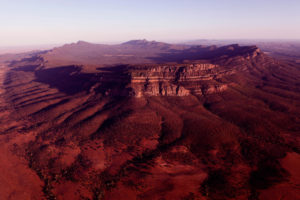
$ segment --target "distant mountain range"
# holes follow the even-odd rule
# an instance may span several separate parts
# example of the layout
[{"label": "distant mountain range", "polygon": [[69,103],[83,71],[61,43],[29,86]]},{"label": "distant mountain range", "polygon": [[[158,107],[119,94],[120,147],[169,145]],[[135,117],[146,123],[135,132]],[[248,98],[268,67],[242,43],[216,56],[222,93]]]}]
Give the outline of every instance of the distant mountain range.
[{"label": "distant mountain range", "polygon": [[210,59],[208,60],[219,58],[220,55],[227,56],[235,56],[250,53],[257,48],[255,47],[241,47],[238,45],[231,45],[219,48],[215,46],[191,45],[171,44],[153,41],[141,40],[133,40],[117,45],[110,45],[94,44],[81,41],[55,48],[40,56],[44,59],[46,66],[53,66],[73,64],[84,64],[101,66],[102,65],[131,64],[169,63],[180,63],[190,60]]}]

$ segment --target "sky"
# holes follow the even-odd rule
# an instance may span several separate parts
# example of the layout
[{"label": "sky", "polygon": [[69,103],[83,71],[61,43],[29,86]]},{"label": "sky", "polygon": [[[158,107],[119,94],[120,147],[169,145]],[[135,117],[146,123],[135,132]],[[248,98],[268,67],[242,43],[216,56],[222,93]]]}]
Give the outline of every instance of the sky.
[{"label": "sky", "polygon": [[300,39],[300,0],[176,0],[0,0],[0,46],[13,46],[59,44],[75,42],[81,40],[97,43],[116,43],[134,39],[144,39],[170,42],[200,39]]}]

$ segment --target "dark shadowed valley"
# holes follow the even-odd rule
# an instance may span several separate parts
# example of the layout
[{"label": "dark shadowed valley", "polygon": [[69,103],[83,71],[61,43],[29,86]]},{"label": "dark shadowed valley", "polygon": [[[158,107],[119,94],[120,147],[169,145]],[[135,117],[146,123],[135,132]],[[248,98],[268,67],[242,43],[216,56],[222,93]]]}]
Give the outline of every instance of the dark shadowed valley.
[{"label": "dark shadowed valley", "polygon": [[0,199],[62,199],[69,200],[90,199],[123,200],[128,199],[221,200],[225,199],[266,200],[293,200],[300,199],[300,151],[299,147],[300,121],[300,56],[285,50],[291,47],[274,48],[265,44],[264,48],[234,44],[222,46],[207,45],[173,44],[143,40],[135,40],[115,45],[94,44],[81,41],[49,50],[14,55],[10,54],[0,56],[0,161]]}]

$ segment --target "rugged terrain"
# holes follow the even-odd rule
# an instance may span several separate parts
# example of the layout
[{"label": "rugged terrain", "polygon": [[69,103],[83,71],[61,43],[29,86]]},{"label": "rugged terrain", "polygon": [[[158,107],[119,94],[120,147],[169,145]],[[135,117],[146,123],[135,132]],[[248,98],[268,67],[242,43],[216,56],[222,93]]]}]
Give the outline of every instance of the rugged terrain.
[{"label": "rugged terrain", "polygon": [[7,57],[1,57],[1,116],[0,153],[2,164],[0,168],[0,195],[6,199],[300,199],[299,181],[300,155],[299,145],[300,123],[300,65],[294,62],[274,59],[255,46],[230,45],[221,47],[210,46],[177,45],[141,40],[137,40],[117,45],[102,45],[80,42],[66,45],[47,51]]}]

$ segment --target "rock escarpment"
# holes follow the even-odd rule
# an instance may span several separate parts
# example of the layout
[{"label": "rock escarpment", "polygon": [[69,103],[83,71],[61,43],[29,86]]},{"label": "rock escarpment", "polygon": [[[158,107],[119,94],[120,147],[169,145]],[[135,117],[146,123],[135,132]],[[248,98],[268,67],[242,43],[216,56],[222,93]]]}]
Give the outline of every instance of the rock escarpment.
[{"label": "rock escarpment", "polygon": [[102,94],[112,96],[133,96],[138,98],[145,96],[187,96],[192,94],[203,95],[224,91],[227,87],[227,85],[218,81],[223,75],[234,73],[233,69],[228,70],[214,64],[176,64],[174,65],[150,65],[122,66],[114,68],[110,68],[109,70],[102,69],[100,76],[99,86],[98,88]]},{"label": "rock escarpment", "polygon": [[145,96],[187,96],[192,94],[203,95],[224,91],[227,87],[227,85],[218,81],[223,75],[235,73],[233,69],[226,69],[214,64],[178,64],[176,65],[149,65],[123,66],[112,68],[102,70],[99,75],[100,77],[98,83],[99,87],[97,88],[102,94],[110,96],[133,96],[138,98]]},{"label": "rock escarpment", "polygon": [[216,79],[222,74],[227,72],[221,70],[220,66],[212,64],[189,64],[187,65],[175,65],[153,66],[136,67],[129,70],[130,72],[131,80],[130,87],[132,88],[134,96],[138,97],[147,96],[187,96],[193,94],[201,95],[223,91],[227,88],[227,85],[216,82]]}]

